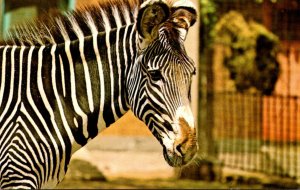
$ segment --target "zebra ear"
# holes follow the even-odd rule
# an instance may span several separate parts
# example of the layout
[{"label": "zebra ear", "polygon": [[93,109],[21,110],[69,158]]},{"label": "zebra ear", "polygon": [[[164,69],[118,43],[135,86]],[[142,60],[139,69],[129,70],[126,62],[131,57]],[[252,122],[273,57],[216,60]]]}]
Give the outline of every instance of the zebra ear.
[{"label": "zebra ear", "polygon": [[172,7],[171,10],[171,16],[170,20],[175,26],[179,31],[182,39],[185,40],[188,30],[196,21],[197,19],[197,13],[196,8],[192,2],[188,0],[180,0],[176,2],[175,2]]},{"label": "zebra ear", "polygon": [[158,31],[161,24],[165,22],[169,16],[170,14],[169,6],[164,1],[160,0],[147,0],[142,4],[137,17],[137,29],[140,36],[144,42],[148,42],[147,44],[152,41],[158,37]]}]

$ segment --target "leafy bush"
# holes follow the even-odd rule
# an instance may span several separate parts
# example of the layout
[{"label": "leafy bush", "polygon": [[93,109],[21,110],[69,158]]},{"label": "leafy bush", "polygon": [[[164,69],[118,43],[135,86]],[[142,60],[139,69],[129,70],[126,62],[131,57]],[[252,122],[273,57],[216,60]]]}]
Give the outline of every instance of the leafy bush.
[{"label": "leafy bush", "polygon": [[273,91],[279,75],[279,62],[276,60],[277,48],[279,41],[278,37],[269,31],[262,25],[252,21],[247,22],[239,12],[231,11],[224,15],[216,24],[211,33],[214,43],[221,44],[225,47],[226,52],[224,64],[230,70],[230,76],[235,82],[236,89],[242,92],[253,87],[255,87],[259,91],[266,95],[270,95]]}]

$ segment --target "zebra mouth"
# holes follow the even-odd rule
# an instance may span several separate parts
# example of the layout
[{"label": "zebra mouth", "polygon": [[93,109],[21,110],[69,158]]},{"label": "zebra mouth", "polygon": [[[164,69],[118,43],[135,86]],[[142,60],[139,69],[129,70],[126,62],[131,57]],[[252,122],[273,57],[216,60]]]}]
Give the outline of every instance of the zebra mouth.
[{"label": "zebra mouth", "polygon": [[183,156],[181,156],[177,155],[176,153],[164,147],[163,150],[164,159],[165,159],[168,164],[172,167],[178,167],[186,165],[189,161],[190,160],[186,161],[185,160],[184,154]]},{"label": "zebra mouth", "polygon": [[190,151],[185,154],[179,154],[174,151],[167,149],[164,145],[163,147],[163,152],[164,158],[168,164],[172,167],[180,167],[186,165],[192,161],[195,158],[197,150],[197,146],[194,146],[194,147],[190,149]]}]

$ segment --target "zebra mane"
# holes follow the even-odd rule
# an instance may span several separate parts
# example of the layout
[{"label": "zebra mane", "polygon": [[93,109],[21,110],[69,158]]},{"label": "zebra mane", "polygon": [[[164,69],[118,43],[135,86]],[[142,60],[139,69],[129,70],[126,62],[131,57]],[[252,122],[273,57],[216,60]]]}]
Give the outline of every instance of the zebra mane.
[{"label": "zebra mane", "polygon": [[34,45],[38,46],[42,45],[63,43],[68,40],[77,40],[79,36],[89,36],[96,33],[104,31],[106,27],[113,28],[117,28],[123,25],[127,25],[133,23],[139,7],[142,2],[139,0],[104,0],[106,1],[101,1],[96,5],[82,8],[75,11],[72,11],[65,14],[47,15],[41,19],[38,19],[32,22],[17,26],[10,30],[8,34],[8,39],[4,42],[0,42],[0,44],[7,45]]}]

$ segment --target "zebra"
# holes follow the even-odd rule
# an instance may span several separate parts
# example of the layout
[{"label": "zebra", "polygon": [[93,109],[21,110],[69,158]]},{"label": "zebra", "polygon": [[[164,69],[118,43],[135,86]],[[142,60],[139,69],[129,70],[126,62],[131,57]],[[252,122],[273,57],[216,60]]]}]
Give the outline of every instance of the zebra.
[{"label": "zebra", "polygon": [[171,1],[159,0],[127,0],[123,1],[115,0],[101,2],[97,5],[62,15],[58,15],[17,27],[11,31],[9,39],[0,43],[0,188],[53,188],[62,180],[66,173],[72,154],[85,145],[98,134],[130,110],[147,125],[152,133],[162,145],[164,158],[170,166],[177,167],[187,164],[195,157],[197,150],[197,140],[194,120],[190,106],[191,102],[191,80],[196,70],[195,64],[185,51],[184,42],[189,28],[196,22],[197,14],[195,6],[188,0]]}]

